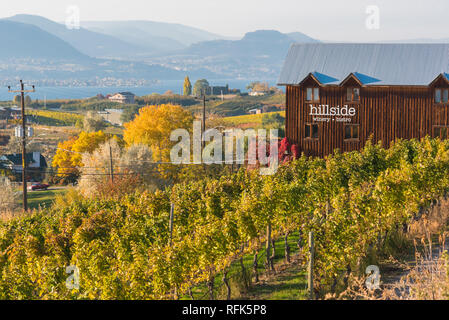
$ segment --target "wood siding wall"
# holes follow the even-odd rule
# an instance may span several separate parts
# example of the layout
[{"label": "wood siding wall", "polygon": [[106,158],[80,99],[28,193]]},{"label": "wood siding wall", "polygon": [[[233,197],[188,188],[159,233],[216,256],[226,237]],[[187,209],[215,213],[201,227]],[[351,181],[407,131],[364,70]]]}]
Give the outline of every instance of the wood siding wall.
[{"label": "wood siding wall", "polygon": [[[315,105],[343,106],[347,105],[356,109],[356,113],[349,124],[359,124],[359,139],[355,141],[344,141],[344,127],[345,123],[332,121],[328,122],[313,122],[313,116],[309,115],[311,102],[305,102],[306,85],[301,86],[286,86],[286,136],[294,143],[299,145],[300,151],[311,156],[325,156],[332,153],[337,147],[342,152],[357,150],[364,147],[371,134],[375,143],[382,141],[383,146],[388,147],[393,140],[400,139],[420,138],[433,135],[432,129],[434,125],[440,125],[449,126],[449,105],[434,105],[434,88],[428,87],[361,87],[360,96],[360,101],[356,103],[346,102],[346,87],[332,86],[320,87],[320,101],[311,103]],[[319,128],[319,139],[305,139],[305,123],[317,123]]]}]

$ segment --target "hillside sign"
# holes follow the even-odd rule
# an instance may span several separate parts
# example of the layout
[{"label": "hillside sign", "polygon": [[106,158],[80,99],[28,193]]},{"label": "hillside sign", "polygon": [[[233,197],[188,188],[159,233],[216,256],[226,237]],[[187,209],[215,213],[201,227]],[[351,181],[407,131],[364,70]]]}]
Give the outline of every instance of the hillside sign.
[{"label": "hillside sign", "polygon": [[309,115],[313,116],[313,122],[332,122],[330,121],[338,122],[351,122],[353,117],[356,115],[356,108],[345,105],[343,107],[337,106],[321,105],[315,106],[310,103],[310,110]]}]

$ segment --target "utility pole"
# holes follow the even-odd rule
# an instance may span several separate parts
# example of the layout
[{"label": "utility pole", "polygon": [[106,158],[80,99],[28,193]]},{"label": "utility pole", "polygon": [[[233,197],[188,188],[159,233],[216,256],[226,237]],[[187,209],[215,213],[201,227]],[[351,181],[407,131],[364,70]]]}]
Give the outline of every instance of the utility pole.
[{"label": "utility pole", "polygon": [[204,138],[204,134],[206,130],[206,95],[204,92],[203,97],[203,104],[202,121],[202,148],[204,151],[205,143]]},{"label": "utility pole", "polygon": [[27,134],[26,125],[25,104],[24,93],[35,92],[35,88],[33,84],[32,90],[24,90],[24,84],[22,80],[20,80],[20,90],[11,90],[11,86],[8,86],[8,91],[11,93],[21,93],[21,105],[22,127],[22,173],[23,195],[23,209],[25,212],[28,210],[27,195],[27,186],[26,171],[27,167],[26,158],[26,138]]},{"label": "utility pole", "polygon": [[111,181],[113,184],[114,180],[113,163],[112,152],[112,148],[109,142],[109,147],[110,163],[110,173]]}]

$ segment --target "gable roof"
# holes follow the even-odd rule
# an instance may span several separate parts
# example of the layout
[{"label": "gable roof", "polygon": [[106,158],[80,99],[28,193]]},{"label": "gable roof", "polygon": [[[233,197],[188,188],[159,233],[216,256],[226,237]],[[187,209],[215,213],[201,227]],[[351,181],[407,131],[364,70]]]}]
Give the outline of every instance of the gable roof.
[{"label": "gable roof", "polygon": [[[360,75],[356,77],[362,82],[368,80],[367,85],[408,85],[427,86],[441,73],[449,74],[449,44],[383,44],[320,43],[316,44],[295,44],[291,45],[285,61],[278,81],[279,85],[297,85],[312,71],[328,75],[343,81],[349,74]],[[380,81],[371,82],[369,78]]]}]

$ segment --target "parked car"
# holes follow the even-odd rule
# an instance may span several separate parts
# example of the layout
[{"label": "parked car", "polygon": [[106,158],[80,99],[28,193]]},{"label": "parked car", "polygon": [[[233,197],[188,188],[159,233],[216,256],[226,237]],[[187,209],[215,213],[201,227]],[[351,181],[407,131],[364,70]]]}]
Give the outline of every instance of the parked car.
[{"label": "parked car", "polygon": [[28,189],[33,191],[36,190],[46,190],[51,186],[47,184],[37,183],[33,183],[32,185],[28,187]]}]

